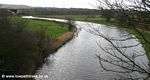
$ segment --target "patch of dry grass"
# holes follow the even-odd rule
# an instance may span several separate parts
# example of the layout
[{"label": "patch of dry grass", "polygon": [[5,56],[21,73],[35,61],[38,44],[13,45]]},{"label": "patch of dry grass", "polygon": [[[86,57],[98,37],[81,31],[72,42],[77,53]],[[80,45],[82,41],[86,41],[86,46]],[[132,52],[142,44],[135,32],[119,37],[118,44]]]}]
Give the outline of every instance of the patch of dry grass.
[{"label": "patch of dry grass", "polygon": [[52,41],[52,43],[51,48],[55,50],[56,50],[68,41],[73,38],[74,33],[72,32],[67,32],[65,33],[61,36],[60,36]]}]

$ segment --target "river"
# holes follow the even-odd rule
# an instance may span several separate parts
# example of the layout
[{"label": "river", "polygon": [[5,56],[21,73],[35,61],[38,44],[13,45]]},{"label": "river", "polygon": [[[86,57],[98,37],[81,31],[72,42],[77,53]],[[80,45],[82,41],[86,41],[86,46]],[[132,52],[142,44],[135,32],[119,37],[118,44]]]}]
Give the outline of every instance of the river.
[{"label": "river", "polygon": [[[114,27],[99,24],[84,22],[76,21],[75,23],[77,28],[79,29],[79,33],[71,40],[57,51],[56,51],[54,55],[50,55],[47,59],[46,63],[43,64],[42,67],[37,70],[36,74],[39,75],[48,75],[48,78],[36,78],[36,80],[106,80],[110,79],[110,80],[118,75],[119,74],[111,72],[105,71],[103,71],[99,63],[99,61],[97,57],[96,56],[97,54],[101,54],[104,57],[106,57],[106,52],[105,52],[99,47],[97,43],[100,42],[103,47],[106,47],[110,45],[106,40],[101,37],[90,33],[91,32],[93,32],[95,28],[100,32],[106,36],[110,37],[114,37],[120,39],[122,39],[124,35],[128,34],[127,32]],[[141,44],[138,45],[134,47],[126,49],[126,53],[130,53],[139,52],[136,54],[144,53],[144,50]],[[119,42],[122,46],[134,45],[138,43],[138,40],[136,39],[131,39],[125,41]],[[146,65],[148,61],[146,55],[142,56],[135,60],[140,64],[144,62]],[[116,67],[108,64],[104,64],[107,65],[107,68],[116,69]],[[66,20],[61,20],[57,19],[57,20],[62,22],[66,22]],[[45,18],[37,18],[40,19],[45,19]],[[49,18],[46,18],[47,21]]]}]

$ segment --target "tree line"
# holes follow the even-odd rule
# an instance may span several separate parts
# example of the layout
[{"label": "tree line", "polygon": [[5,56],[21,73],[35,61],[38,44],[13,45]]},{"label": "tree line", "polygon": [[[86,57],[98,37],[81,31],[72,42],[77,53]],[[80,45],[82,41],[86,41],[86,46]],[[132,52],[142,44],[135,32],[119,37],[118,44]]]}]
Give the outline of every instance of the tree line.
[{"label": "tree line", "polygon": [[18,9],[18,14],[21,15],[92,15],[93,14],[97,15],[101,12],[99,10],[93,9],[86,9],[72,8],[47,8],[35,7],[37,8],[23,9]]}]

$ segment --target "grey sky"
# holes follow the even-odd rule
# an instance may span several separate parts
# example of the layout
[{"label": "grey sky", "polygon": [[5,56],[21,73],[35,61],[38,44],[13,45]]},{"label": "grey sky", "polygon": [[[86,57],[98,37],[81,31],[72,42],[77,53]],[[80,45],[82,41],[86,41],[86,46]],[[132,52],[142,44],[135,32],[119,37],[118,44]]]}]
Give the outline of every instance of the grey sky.
[{"label": "grey sky", "polygon": [[47,7],[59,7],[72,8],[70,7],[75,8],[94,8],[94,5],[96,5],[96,0],[0,0],[0,3],[7,4],[20,4],[32,6],[36,6]]}]

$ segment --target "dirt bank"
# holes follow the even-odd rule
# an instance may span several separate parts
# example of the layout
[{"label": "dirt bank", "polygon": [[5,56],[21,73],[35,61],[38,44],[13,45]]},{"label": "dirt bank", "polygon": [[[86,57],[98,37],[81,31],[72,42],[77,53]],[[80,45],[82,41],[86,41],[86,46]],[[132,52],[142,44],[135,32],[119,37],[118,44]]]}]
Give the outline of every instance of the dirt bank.
[{"label": "dirt bank", "polygon": [[73,38],[74,32],[67,32],[57,38],[53,40],[51,47],[54,51],[55,49],[55,51],[67,42],[71,39]]}]

